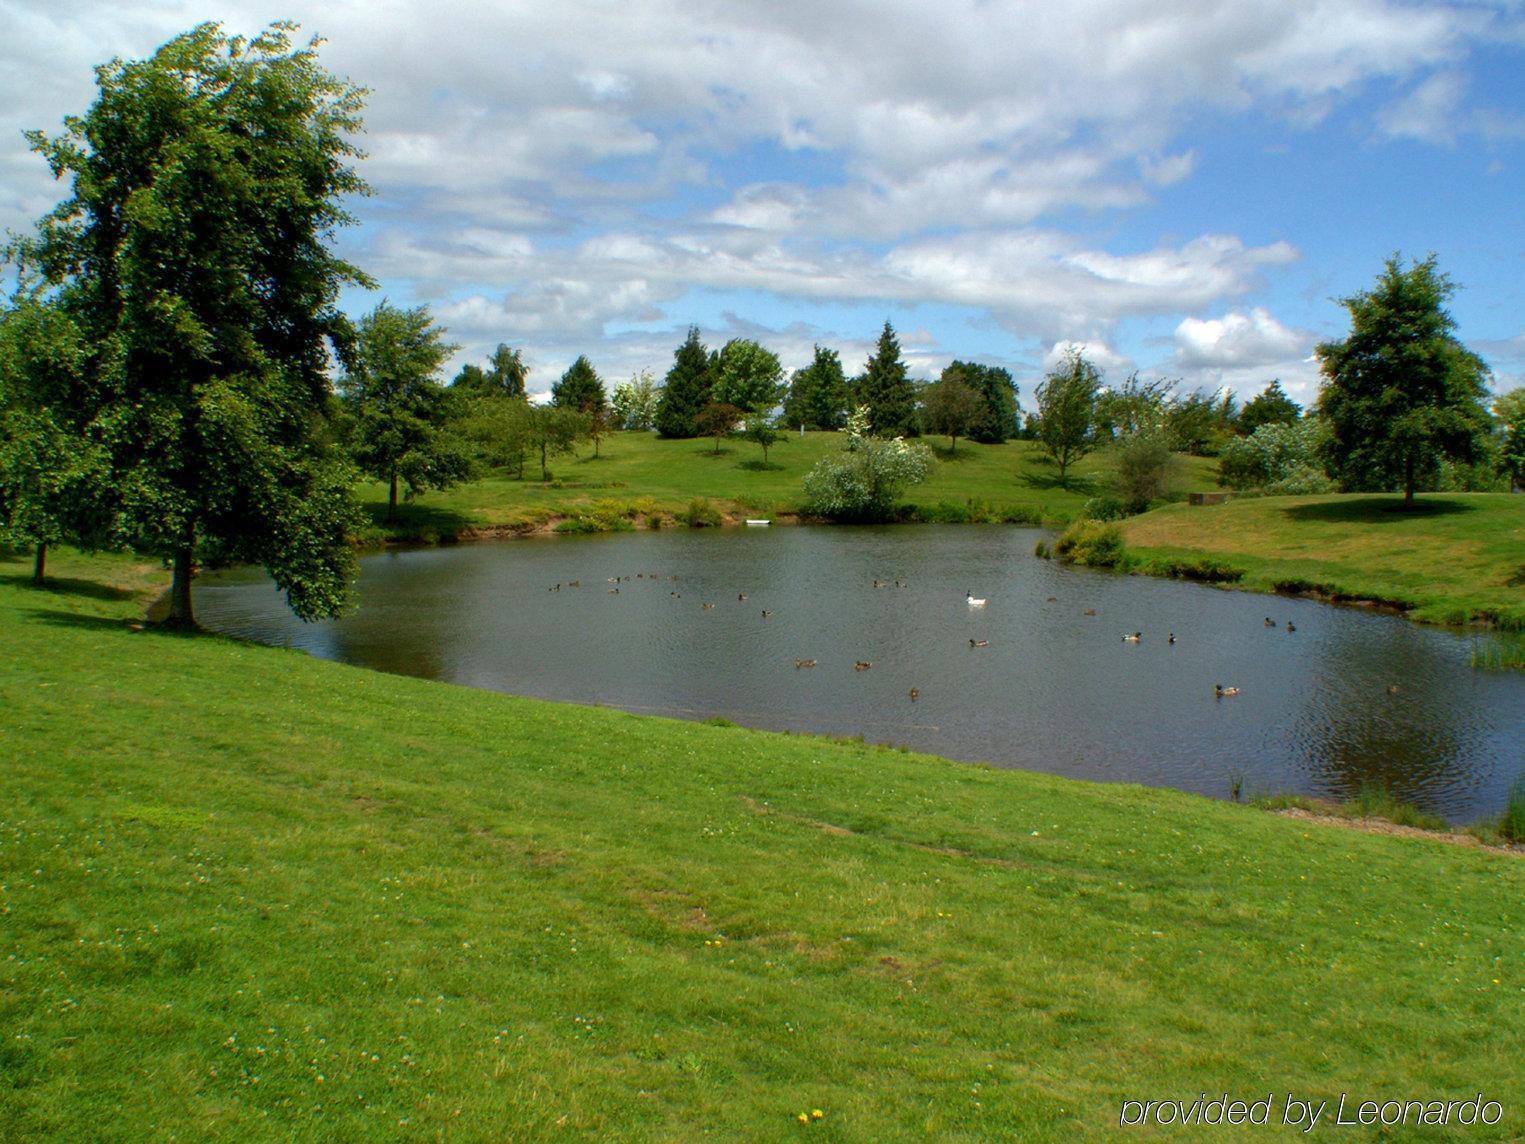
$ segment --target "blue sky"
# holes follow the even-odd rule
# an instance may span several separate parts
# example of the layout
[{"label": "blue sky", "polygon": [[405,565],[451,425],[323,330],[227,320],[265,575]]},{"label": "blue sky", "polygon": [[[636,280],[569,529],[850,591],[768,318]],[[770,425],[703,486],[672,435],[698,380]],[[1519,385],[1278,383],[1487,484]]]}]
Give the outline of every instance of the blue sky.
[{"label": "blue sky", "polygon": [[715,346],[732,336],[756,337],[798,367],[820,341],[857,369],[888,317],[916,374],[932,376],[956,356],[1008,366],[1027,392],[1066,345],[1080,345],[1117,380],[1131,370],[1250,395],[1275,377],[1304,402],[1317,391],[1313,345],[1346,329],[1338,298],[1369,287],[1388,254],[1435,255],[1459,288],[1452,303],[1460,336],[1493,366],[1500,389],[1525,381],[1525,7],[1517,0],[1452,5],[1371,0],[1052,0],[1048,3],[635,0],[611,4],[259,0],[159,0],[126,7],[89,0],[0,0],[0,228],[24,228],[62,193],[19,136],[29,126],[52,130],[92,99],[91,66],[113,55],[140,56],[203,19],[249,34],[282,17],[325,37],[324,64],[370,90],[363,171],[378,193],[354,206],[361,224],[342,235],[343,252],[381,281],[382,290],[345,299],[358,314],[380,300],[426,305],[462,347],[454,363],[483,359],[500,340],[523,349],[539,390],[584,352],[611,384],[644,367],[661,377],[691,323]]}]

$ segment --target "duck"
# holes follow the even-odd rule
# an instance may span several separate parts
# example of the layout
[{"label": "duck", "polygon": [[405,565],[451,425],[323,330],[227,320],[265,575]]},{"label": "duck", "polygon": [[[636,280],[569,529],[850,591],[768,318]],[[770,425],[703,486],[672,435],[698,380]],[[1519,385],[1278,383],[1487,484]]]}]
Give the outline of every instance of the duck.
[{"label": "duck", "polygon": [[618,587],[614,587],[607,590],[609,594],[619,594],[620,590]]},{"label": "duck", "polygon": [[974,598],[970,592],[966,592],[966,600],[969,606],[977,608],[986,606],[988,602],[986,598]]},{"label": "duck", "polygon": [[761,613],[761,617],[766,620],[773,616],[773,612],[770,610],[763,610]]},{"label": "duck", "polygon": [[748,599],[747,594],[743,592],[738,594],[737,598],[738,602],[744,602]]},{"label": "duck", "polygon": [[1046,602],[1058,602],[1058,598],[1055,596],[1048,596]]},{"label": "duck", "polygon": [[681,594],[676,591],[671,591],[670,594],[671,597],[677,599],[681,599]]},{"label": "duck", "polygon": [[1264,626],[1268,628],[1274,628],[1276,625],[1274,620],[1269,617],[1264,618]]},{"label": "duck", "polygon": [[1296,631],[1296,627],[1294,623],[1289,620],[1286,625],[1286,630],[1288,633],[1292,633]]},{"label": "duck", "polygon": [[1137,632],[1130,634],[1126,634],[1121,637],[1123,642],[1130,642],[1137,643],[1141,641],[1141,632]]},{"label": "duck", "polygon": [[872,664],[866,661],[856,661],[854,665],[854,671],[865,671],[871,668]]},{"label": "duck", "polygon": [[1084,616],[1093,617],[1098,614],[1096,609],[1088,609],[1083,612]]},{"label": "duck", "polygon": [[876,589],[884,588],[890,586],[888,581],[875,578],[872,582],[872,586]]},{"label": "duck", "polygon": [[897,579],[895,582],[895,586],[897,589],[906,587],[906,581]]},{"label": "duck", "polygon": [[1168,636],[1167,640],[1167,644],[1172,645],[1176,644],[1176,637],[1172,631]]},{"label": "duck", "polygon": [[969,644],[971,648],[989,647],[989,640],[978,640],[971,638],[969,640]]},{"label": "duck", "polygon": [[[568,582],[568,587],[575,588],[581,587],[580,580],[575,580]],[[559,584],[558,587],[559,590]]]},{"label": "duck", "polygon": [[1240,689],[1237,687],[1224,687],[1220,684],[1215,684],[1214,691],[1216,697],[1232,697],[1240,694]]},{"label": "duck", "polygon": [[817,666],[817,660],[813,659],[804,659],[796,657],[794,663],[796,670],[804,668],[813,668]]},{"label": "duck", "polygon": [[914,703],[919,699],[920,693],[919,689],[913,686],[909,691],[909,698]]},{"label": "duck", "polygon": [[716,604],[709,602],[704,602],[701,606],[703,610],[710,610],[714,608]]}]

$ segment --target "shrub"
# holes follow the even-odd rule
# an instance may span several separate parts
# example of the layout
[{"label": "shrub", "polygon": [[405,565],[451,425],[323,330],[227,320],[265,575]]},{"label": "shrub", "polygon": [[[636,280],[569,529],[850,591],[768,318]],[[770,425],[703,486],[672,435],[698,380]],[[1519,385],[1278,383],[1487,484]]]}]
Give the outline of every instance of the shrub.
[{"label": "shrub", "polygon": [[869,434],[866,407],[861,407],[849,418],[845,452],[820,460],[803,479],[808,510],[823,516],[844,521],[883,521],[892,518],[895,498],[908,486],[925,480],[932,458],[925,446],[907,443],[899,437],[887,441]]},{"label": "shrub", "polygon": [[1053,554],[1051,547],[1043,540],[1041,539],[1036,542],[1034,549],[1034,556],[1040,559],[1051,559]]},{"label": "shrub", "polygon": [[1133,434],[1125,439],[1118,450],[1118,488],[1129,511],[1134,513],[1146,511],[1152,501],[1165,495],[1172,461],[1172,456],[1164,436],[1159,433],[1146,431]]},{"label": "shrub", "polygon": [[1055,555],[1064,562],[1099,568],[1114,568],[1125,564],[1126,559],[1121,531],[1116,525],[1087,519],[1079,519],[1072,523],[1056,541],[1053,550]]},{"label": "shrub", "polygon": [[718,527],[723,523],[723,515],[706,498],[693,499],[686,511],[676,514],[676,518],[683,521],[689,528]]},{"label": "shrub", "polygon": [[1525,774],[1522,774],[1511,789],[1507,805],[1499,825],[1499,833],[1508,840],[1518,843],[1525,842]]},{"label": "shrub", "polygon": [[1093,520],[1106,522],[1119,520],[1129,515],[1127,506],[1119,497],[1109,494],[1101,494],[1087,500],[1082,509],[1082,517]]},{"label": "shrub", "polygon": [[1164,568],[1169,577],[1207,583],[1232,583],[1242,580],[1246,571],[1213,558],[1202,558],[1194,561],[1177,560],[1169,562]]}]

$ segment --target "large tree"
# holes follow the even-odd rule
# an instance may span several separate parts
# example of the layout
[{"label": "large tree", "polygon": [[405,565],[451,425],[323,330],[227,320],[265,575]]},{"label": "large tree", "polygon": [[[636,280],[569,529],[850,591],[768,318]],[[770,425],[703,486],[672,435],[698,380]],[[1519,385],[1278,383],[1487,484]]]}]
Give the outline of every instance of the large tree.
[{"label": "large tree", "polygon": [[836,430],[842,427],[847,415],[849,398],[847,382],[838,352],[816,344],[812,364],[793,374],[783,413],[783,424],[825,430]]},{"label": "large tree", "polygon": [[871,433],[879,436],[908,434],[915,428],[916,393],[901,355],[900,347],[890,322],[886,320],[874,353],[869,357],[853,397],[855,404],[868,407]]},{"label": "large tree", "polygon": [[452,381],[452,387],[467,392],[498,396],[523,397],[528,370],[519,351],[500,343],[492,355],[486,368],[470,363],[463,366]]},{"label": "large tree", "polygon": [[1077,350],[1071,350],[1062,364],[1049,372],[1035,392],[1038,409],[1035,419],[1036,434],[1043,448],[1059,466],[1061,482],[1066,479],[1069,465],[1090,451],[1095,445],[1094,423],[1096,399],[1101,382],[1100,372]]},{"label": "large tree", "polygon": [[602,380],[589,360],[585,355],[580,355],[568,368],[553,386],[551,392],[551,403],[559,408],[571,409],[590,416],[608,408],[608,397]]},{"label": "large tree", "polygon": [[1287,396],[1277,379],[1273,379],[1262,392],[1245,404],[1236,421],[1236,427],[1239,433],[1246,436],[1253,434],[1260,426],[1267,424],[1294,424],[1301,415],[1301,407]]},{"label": "large tree", "polygon": [[999,444],[1019,432],[1018,390],[1008,370],[998,367],[955,360],[941,372],[941,380],[955,379],[979,395],[983,406],[967,428],[967,436],[972,440],[986,444]]},{"label": "large tree", "polygon": [[363,92],[320,68],[316,42],[292,49],[293,25],[277,24],[253,39],[225,36],[216,24],[204,24],[166,43],[146,61],[113,61],[97,69],[98,98],[83,116],[69,118],[60,137],[29,132],[31,145],[72,188],[21,251],[56,286],[87,347],[72,401],[100,428],[125,537],[173,563],[170,620],[192,625],[191,580],[197,557],[263,563],[303,619],[332,614],[343,605],[354,569],[352,474],[323,428],[333,405],[328,376],[330,348],[347,358],[350,328],[335,305],[341,286],[370,282],[329,250],[335,229],[351,221],[341,202],[368,189],[351,166]]},{"label": "large tree", "polygon": [[720,350],[711,397],[717,402],[734,406],[749,415],[768,413],[783,398],[783,372],[779,357],[754,340],[732,339]]},{"label": "large tree", "polygon": [[360,321],[354,364],[340,384],[353,418],[350,435],[353,457],[362,470],[389,485],[387,521],[395,520],[399,482],[405,483],[408,499],[429,488],[444,489],[470,476],[472,465],[467,447],[455,431],[451,393],[437,380],[439,369],[456,347],[443,341],[444,330],[433,323],[426,306],[402,310],[384,300]]},{"label": "large tree", "polygon": [[1437,474],[1441,459],[1471,463],[1484,453],[1490,421],[1486,408],[1488,366],[1454,337],[1455,323],[1444,304],[1455,289],[1431,256],[1404,269],[1398,254],[1387,260],[1374,288],[1342,300],[1351,317],[1351,332],[1343,341],[1322,343],[1316,349],[1326,381],[1319,395],[1319,410],[1331,429],[1327,454],[1333,474],[1346,490],[1369,491],[1403,488],[1405,505],[1412,505],[1417,486]]},{"label": "large tree", "polygon": [[928,433],[945,434],[950,438],[950,452],[956,451],[956,441],[959,436],[969,434],[972,427],[987,414],[988,408],[983,395],[965,383],[962,372],[945,370],[940,379],[925,388],[922,395],[922,415],[924,428]]},{"label": "large tree", "polygon": [[1493,409],[1499,423],[1498,429],[1499,435],[1497,461],[1500,471],[1508,477],[1511,489],[1525,482],[1525,388],[1517,388],[1499,396],[1494,400]]},{"label": "large tree", "polygon": [[685,341],[675,352],[673,365],[667,374],[654,423],[660,435],[666,438],[691,438],[700,434],[696,419],[700,412],[712,399],[712,374],[710,354],[701,342],[698,327],[691,327]]},{"label": "large tree", "polygon": [[649,431],[653,426],[661,394],[650,371],[642,368],[628,380],[617,385],[612,396],[612,406],[616,428],[637,431]]}]

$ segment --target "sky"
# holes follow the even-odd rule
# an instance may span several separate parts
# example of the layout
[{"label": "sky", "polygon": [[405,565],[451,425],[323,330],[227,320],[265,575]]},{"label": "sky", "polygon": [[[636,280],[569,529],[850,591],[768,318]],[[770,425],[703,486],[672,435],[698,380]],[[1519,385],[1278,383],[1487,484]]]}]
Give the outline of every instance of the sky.
[{"label": "sky", "polygon": [[203,20],[247,36],[282,18],[323,39],[322,65],[369,90],[359,168],[375,194],[351,204],[358,223],[339,234],[337,250],[380,284],[342,299],[357,318],[380,302],[426,307],[458,347],[448,371],[505,343],[522,350],[537,392],[585,353],[610,387],[645,368],[661,379],[691,324],[713,348],[736,336],[757,339],[797,369],[823,344],[856,373],[889,320],[915,377],[932,378],[954,358],[1008,367],[1030,408],[1033,385],[1074,346],[1119,382],[1130,372],[1250,397],[1274,378],[1303,404],[1318,392],[1316,344],[1349,331],[1340,299],[1370,288],[1388,256],[1435,257],[1453,283],[1457,335],[1491,365],[1499,391],[1525,381],[1525,0],[1449,4],[1364,0],[920,0],[480,0],[202,0],[0,0],[0,231],[25,229],[67,193],[21,137],[31,127],[53,134],[94,99],[93,67],[113,57],[139,58]]}]

